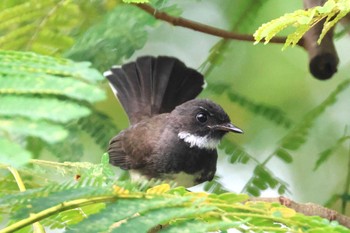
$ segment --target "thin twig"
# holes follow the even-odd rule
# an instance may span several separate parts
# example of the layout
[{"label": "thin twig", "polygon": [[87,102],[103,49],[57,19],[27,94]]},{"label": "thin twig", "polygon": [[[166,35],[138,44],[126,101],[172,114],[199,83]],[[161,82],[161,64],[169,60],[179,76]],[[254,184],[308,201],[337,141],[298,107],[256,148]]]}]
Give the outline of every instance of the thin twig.
[{"label": "thin twig", "polygon": [[[20,175],[16,169],[10,166],[7,167],[7,168],[11,173],[15,179],[17,184],[20,191],[21,192],[25,192],[26,190],[26,188],[22,179]],[[38,233],[45,233],[45,230],[43,226],[38,222],[33,222],[33,232]]]},{"label": "thin twig", "polygon": [[[164,12],[159,11],[148,4],[133,4],[153,16],[154,18],[165,21],[175,26],[179,26],[191,29],[197,31],[216,36],[221,37],[225,39],[230,39],[244,41],[248,41],[255,42],[253,35],[247,34],[241,34],[224,30],[197,22],[180,17],[172,16]],[[268,42],[279,44],[284,44],[287,37],[274,37]],[[304,41],[300,40],[297,45],[302,46]]]},{"label": "thin twig", "polygon": [[33,223],[41,220],[47,217],[60,212],[67,210],[84,206],[97,203],[109,202],[113,201],[117,199],[117,196],[113,195],[109,195],[105,196],[94,197],[86,199],[81,199],[64,202],[35,214],[33,214],[28,218],[19,221],[1,230],[0,229],[0,233],[8,233],[13,232],[20,229]]},{"label": "thin twig", "polygon": [[348,228],[350,228],[350,217],[341,214],[335,211],[314,203],[298,203],[292,200],[282,196],[278,198],[266,198],[256,197],[258,198],[253,197],[248,200],[251,201],[260,201],[265,202],[280,203],[280,204],[292,209],[299,213],[301,213],[308,216],[319,216],[323,218],[325,218],[331,221],[335,220],[339,222],[339,224],[340,224]]},{"label": "thin twig", "polygon": [[342,196],[342,213],[345,214],[346,208],[346,207],[348,200],[344,198],[347,197],[349,195],[350,179],[350,141],[349,143],[349,151],[348,162],[348,166],[347,170],[348,170],[347,178],[345,183],[344,192]]}]

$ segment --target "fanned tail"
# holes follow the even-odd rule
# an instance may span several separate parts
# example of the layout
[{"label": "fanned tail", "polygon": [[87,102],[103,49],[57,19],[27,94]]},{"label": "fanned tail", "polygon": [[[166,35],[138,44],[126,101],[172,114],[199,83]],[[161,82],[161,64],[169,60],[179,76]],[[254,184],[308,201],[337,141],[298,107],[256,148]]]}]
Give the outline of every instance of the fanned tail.
[{"label": "fanned tail", "polygon": [[116,95],[126,112],[129,118],[131,124],[136,123],[143,119],[159,114],[172,111],[178,105],[195,98],[203,89],[204,79],[202,75],[194,69],[186,67],[186,65],[176,58],[161,56],[157,57],[147,56],[138,58],[135,62],[128,63],[118,68],[114,68],[104,73]]}]

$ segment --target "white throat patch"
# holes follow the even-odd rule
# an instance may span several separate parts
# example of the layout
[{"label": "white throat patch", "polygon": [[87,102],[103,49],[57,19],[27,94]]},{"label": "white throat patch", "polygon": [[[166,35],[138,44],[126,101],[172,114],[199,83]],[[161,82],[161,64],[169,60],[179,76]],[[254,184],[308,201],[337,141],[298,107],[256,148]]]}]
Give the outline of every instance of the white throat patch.
[{"label": "white throat patch", "polygon": [[197,147],[201,149],[216,149],[216,148],[220,141],[219,139],[209,139],[208,136],[199,136],[191,134],[187,132],[181,131],[183,132],[178,133],[178,137],[183,140],[187,143],[189,143],[190,148],[195,147]]}]

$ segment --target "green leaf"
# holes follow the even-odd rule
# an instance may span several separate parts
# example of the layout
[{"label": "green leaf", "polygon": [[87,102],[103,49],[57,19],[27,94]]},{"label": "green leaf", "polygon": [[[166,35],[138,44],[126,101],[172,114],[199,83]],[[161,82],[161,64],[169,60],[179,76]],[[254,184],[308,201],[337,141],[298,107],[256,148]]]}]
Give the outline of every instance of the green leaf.
[{"label": "green leaf", "polygon": [[223,221],[221,222],[219,221],[211,223],[206,222],[199,219],[195,219],[195,220],[183,222],[183,223],[171,225],[166,227],[165,229],[160,232],[165,233],[191,233],[214,232],[218,232],[220,229],[220,232],[224,232],[225,229],[236,228],[240,226],[245,223],[242,221],[229,221],[225,222]]},{"label": "green leaf", "polygon": [[258,189],[262,190],[266,190],[268,187],[267,183],[265,182],[267,181],[265,181],[259,177],[254,177],[252,181],[252,184],[258,188]]},{"label": "green leaf", "polygon": [[[272,172],[268,170],[269,169],[264,166],[259,164],[259,165],[256,166],[254,170],[254,175],[258,177],[264,181],[268,184],[270,188],[275,188],[277,185],[278,184],[283,182],[280,180],[278,180],[278,178],[273,176]],[[252,179],[252,180],[253,181],[255,178]]]},{"label": "green leaf", "polygon": [[31,153],[27,151],[21,147],[17,144],[7,139],[0,137],[0,149],[1,147],[0,154],[0,164],[8,165],[17,168],[27,163],[31,157]]},{"label": "green leaf", "polygon": [[75,29],[81,24],[80,19],[81,13],[78,6],[75,2],[65,0],[59,1],[42,1],[31,0],[27,1],[16,1],[5,8],[0,7],[0,28],[1,32],[0,39],[0,49],[25,50],[29,50],[44,54],[56,54],[62,52],[73,44],[73,39],[70,34]]},{"label": "green leaf", "polygon": [[287,135],[282,138],[281,143],[281,147],[285,149],[294,150],[298,149],[307,141],[310,130],[314,124],[316,120],[326,109],[334,104],[337,99],[337,96],[343,91],[348,88],[350,84],[350,80],[345,80],[337,86],[337,88],[320,104],[306,114],[300,122],[293,127],[293,129],[288,132]]},{"label": "green leaf", "polygon": [[335,144],[323,151],[318,155],[320,156],[319,158],[316,162],[315,164],[314,171],[318,169],[320,165],[321,165],[328,160],[328,159],[341,145],[342,144],[346,141],[350,139],[350,136],[346,136],[339,138],[335,143]]},{"label": "green leaf", "polygon": [[0,50],[0,74],[2,74],[10,77],[17,76],[21,76],[22,77],[28,74],[34,74],[38,76],[46,74],[49,75],[54,75],[60,78],[65,77],[70,77],[83,80],[87,82],[96,83],[97,81],[104,80],[104,77],[96,70],[90,67],[91,63],[87,62],[74,62],[68,59],[58,58],[36,54],[37,53]]},{"label": "green leaf", "polygon": [[2,95],[0,98],[0,113],[1,115],[13,117],[13,116],[26,117],[34,120],[38,120],[42,119],[65,123],[71,120],[86,116],[90,113],[89,109],[76,103],[49,98],[26,97],[24,96],[12,96]]},{"label": "green leaf", "polygon": [[95,141],[97,145],[99,145],[102,150],[106,149],[111,138],[117,134],[120,131],[111,119],[106,115],[98,111],[94,110],[93,113],[86,117],[80,118],[78,121],[78,125],[79,129],[85,132]]},{"label": "green leaf", "polygon": [[292,125],[292,121],[288,118],[282,110],[276,107],[267,105],[263,103],[257,103],[246,97],[229,88],[230,87],[229,83],[219,83],[210,81],[207,85],[211,88],[207,90],[219,95],[223,95],[221,94],[226,93],[228,97],[232,102],[236,103],[245,109],[249,111],[255,115],[261,116],[270,121],[277,124],[288,128]]},{"label": "green leaf", "polygon": [[230,163],[236,163],[236,162],[240,163],[245,164],[251,160],[252,156],[245,151],[245,149],[238,145],[228,138],[224,138],[221,142],[219,146],[220,149],[224,149],[225,151],[225,155],[227,155]]},{"label": "green leaf", "polygon": [[123,0],[123,2],[128,3],[149,3],[149,0]]},{"label": "green leaf", "polygon": [[281,184],[278,189],[278,193],[281,195],[285,194],[287,190],[287,189],[286,185]]},{"label": "green leaf", "polygon": [[62,126],[48,122],[42,121],[33,121],[28,119],[22,118],[9,118],[11,119],[4,118],[0,118],[1,129],[11,134],[18,134],[24,136],[36,136],[49,143],[57,142],[62,140],[67,137],[68,132]]},{"label": "green leaf", "polygon": [[0,74],[0,94],[41,94],[60,95],[69,97],[73,99],[91,102],[91,103],[105,99],[105,95],[104,91],[98,88],[94,85],[88,84],[79,80],[67,78],[63,78],[51,75],[44,74],[22,73],[12,74],[10,78],[8,74]]},{"label": "green leaf", "polygon": [[115,228],[111,231],[114,233],[129,232],[143,232],[147,233],[150,229],[156,226],[160,223],[166,223],[171,220],[175,218],[186,218],[213,210],[215,208],[207,206],[207,207],[196,208],[194,207],[186,207],[188,208],[178,207],[162,208],[149,211],[136,217],[130,219],[126,222],[121,224],[120,227]]},{"label": "green leaf", "polygon": [[204,188],[205,191],[217,194],[221,194],[227,192],[227,191],[219,181],[220,177],[216,175],[215,175],[212,181],[206,182]]},{"label": "green leaf", "polygon": [[245,194],[239,194],[231,193],[225,192],[227,193],[223,193],[219,195],[218,196],[219,199],[229,203],[234,203],[247,201],[249,198],[249,196]]},{"label": "green leaf", "polygon": [[128,58],[137,50],[143,47],[147,39],[147,35],[146,26],[155,26],[156,21],[153,17],[134,6],[126,4],[119,5],[109,13],[97,24],[92,27],[80,38],[77,41],[71,49],[67,52],[67,56],[76,60],[86,60],[90,61],[101,70],[105,70],[116,64],[120,64],[124,58]]},{"label": "green leaf", "polygon": [[292,156],[285,150],[281,148],[279,148],[276,152],[276,156],[281,159],[285,162],[287,163],[291,163],[293,160]]},{"label": "green leaf", "polygon": [[328,0],[323,6],[317,6],[304,10],[297,10],[291,13],[286,14],[280,17],[269,22],[264,24],[258,28],[254,34],[254,37],[257,43],[262,40],[265,39],[265,44],[278,33],[288,27],[294,27],[295,31],[289,34],[284,46],[283,49],[290,45],[295,46],[305,33],[312,27],[323,19],[326,19],[323,27],[322,32],[317,42],[320,44],[322,39],[329,30],[338,22],[345,16],[350,12],[350,4],[345,0],[340,0],[336,1],[332,0]]},{"label": "green leaf", "polygon": [[261,192],[260,191],[257,187],[253,186],[248,186],[246,189],[247,193],[248,193],[253,196],[258,197],[256,196],[260,196]]},{"label": "green leaf", "polygon": [[189,200],[187,197],[177,198],[176,199],[172,198],[168,199],[159,197],[160,198],[144,199],[123,199],[119,200],[115,203],[111,203],[106,206],[106,208],[99,213],[91,216],[87,219],[72,227],[66,231],[67,233],[80,232],[100,232],[108,230],[111,226],[117,222],[133,217],[137,213],[143,213],[149,211],[153,209],[170,207],[179,205]]}]

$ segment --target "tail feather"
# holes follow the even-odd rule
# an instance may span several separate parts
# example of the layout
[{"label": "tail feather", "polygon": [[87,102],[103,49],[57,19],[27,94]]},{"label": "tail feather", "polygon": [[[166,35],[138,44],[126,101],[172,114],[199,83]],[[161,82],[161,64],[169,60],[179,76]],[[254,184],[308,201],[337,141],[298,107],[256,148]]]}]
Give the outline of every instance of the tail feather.
[{"label": "tail feather", "polygon": [[131,123],[135,123],[145,118],[151,117],[158,114],[172,111],[176,106],[194,98],[201,92],[204,81],[203,77],[200,73],[193,69],[186,67],[184,63],[175,58],[162,56],[158,57],[145,56],[137,59],[136,62],[132,62],[124,65],[120,68],[113,68],[109,71],[105,72],[105,76],[109,80],[110,84],[115,91],[117,97],[121,103],[127,114]]}]

